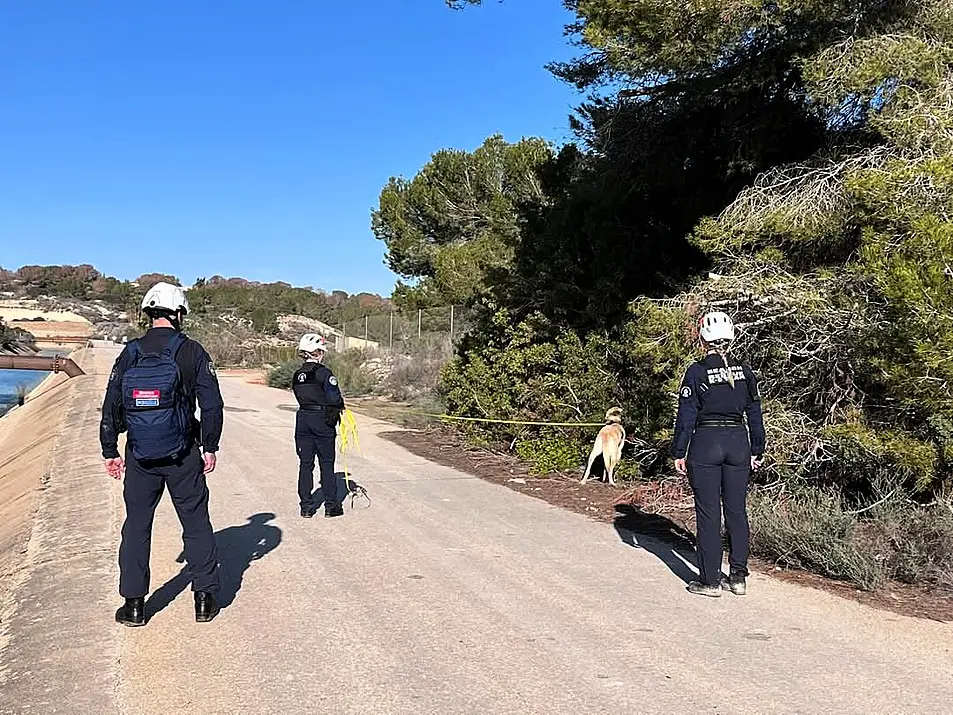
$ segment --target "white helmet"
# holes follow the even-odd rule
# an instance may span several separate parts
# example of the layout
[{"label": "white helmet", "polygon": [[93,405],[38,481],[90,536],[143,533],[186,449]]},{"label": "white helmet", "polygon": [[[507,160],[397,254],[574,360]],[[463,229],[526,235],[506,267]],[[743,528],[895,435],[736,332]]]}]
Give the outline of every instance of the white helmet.
[{"label": "white helmet", "polygon": [[184,288],[164,282],[159,282],[152,286],[145,295],[141,304],[141,309],[145,312],[148,308],[167,310],[174,313],[180,310],[186,315],[190,309]]},{"label": "white helmet", "polygon": [[329,351],[325,340],[321,335],[309,333],[302,336],[299,341],[298,347],[299,351],[304,353],[325,352]]},{"label": "white helmet", "polygon": [[723,312],[710,312],[703,316],[700,322],[700,327],[699,331],[702,339],[709,343],[720,341],[730,341],[734,339],[735,335],[734,327],[730,317]]}]

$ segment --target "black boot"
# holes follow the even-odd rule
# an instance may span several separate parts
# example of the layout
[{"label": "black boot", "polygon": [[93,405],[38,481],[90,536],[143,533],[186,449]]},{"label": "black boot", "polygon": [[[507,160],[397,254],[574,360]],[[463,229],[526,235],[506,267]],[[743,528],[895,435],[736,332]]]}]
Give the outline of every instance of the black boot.
[{"label": "black boot", "polygon": [[721,592],[718,585],[714,585],[706,584],[702,582],[693,580],[688,585],[687,590],[691,593],[711,597],[721,597]]},{"label": "black boot", "polygon": [[197,622],[210,622],[220,611],[220,607],[214,595],[208,592],[197,591],[194,595],[195,609],[195,618]]},{"label": "black boot", "polygon": [[301,506],[300,513],[301,517],[306,518],[312,518],[316,512],[316,508],[308,506]]},{"label": "black boot", "polygon": [[325,505],[325,518],[343,516],[344,514],[343,506],[340,503],[335,505]]},{"label": "black boot", "polygon": [[736,595],[746,595],[746,577],[737,573],[732,573],[728,579],[723,579],[721,584],[723,589],[727,590]]},{"label": "black boot", "polygon": [[145,625],[145,600],[142,596],[138,598],[129,598],[125,599],[125,604],[117,610],[115,618],[117,622],[127,626],[135,627]]}]

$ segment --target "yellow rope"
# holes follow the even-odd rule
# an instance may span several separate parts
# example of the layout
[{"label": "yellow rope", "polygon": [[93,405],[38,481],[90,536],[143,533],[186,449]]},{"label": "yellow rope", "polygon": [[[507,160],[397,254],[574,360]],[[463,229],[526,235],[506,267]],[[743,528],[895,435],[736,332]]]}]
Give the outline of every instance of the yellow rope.
[{"label": "yellow rope", "polygon": [[[346,487],[352,498],[352,508],[354,497],[359,493],[370,501],[365,488],[358,486],[356,490],[352,485],[347,459],[347,454],[356,448],[360,454],[360,448],[357,424],[354,416],[350,409],[345,409],[342,414],[339,433],[340,441],[339,449],[341,454]],[[463,417],[413,410],[407,412],[436,418],[444,420],[454,420],[503,424],[574,427],[603,427],[605,422],[552,422],[508,420],[484,418]]]},{"label": "yellow rope", "polygon": [[542,426],[585,427],[601,427],[605,425],[605,422],[562,422],[526,421],[495,419],[457,416],[413,410],[408,410],[407,413],[414,414],[419,414],[445,420],[454,420],[503,424]]},{"label": "yellow rope", "polygon": [[[357,425],[353,414],[350,409],[345,409],[341,415],[340,432],[340,449],[344,471],[345,484],[348,491],[352,498],[352,509],[353,507],[353,499],[357,492],[351,487],[350,472],[347,461],[347,455],[351,448],[352,443],[360,454],[360,448]],[[366,491],[363,487],[359,487],[360,491],[365,498],[369,498]]]}]

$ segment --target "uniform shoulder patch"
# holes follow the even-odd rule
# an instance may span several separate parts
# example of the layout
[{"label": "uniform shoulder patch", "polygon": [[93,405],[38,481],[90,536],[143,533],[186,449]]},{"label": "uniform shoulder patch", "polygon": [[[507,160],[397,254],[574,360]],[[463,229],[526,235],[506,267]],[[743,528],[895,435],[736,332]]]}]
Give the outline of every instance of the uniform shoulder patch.
[{"label": "uniform shoulder patch", "polygon": [[686,385],[681,388],[680,393],[681,398],[690,398],[693,394],[690,386]]},{"label": "uniform shoulder patch", "polygon": [[213,360],[208,360],[207,367],[208,371],[212,376],[217,378],[217,369]]},{"label": "uniform shoulder patch", "polygon": [[333,386],[337,386],[338,382],[336,377],[332,375],[332,376],[329,377],[329,384]]}]

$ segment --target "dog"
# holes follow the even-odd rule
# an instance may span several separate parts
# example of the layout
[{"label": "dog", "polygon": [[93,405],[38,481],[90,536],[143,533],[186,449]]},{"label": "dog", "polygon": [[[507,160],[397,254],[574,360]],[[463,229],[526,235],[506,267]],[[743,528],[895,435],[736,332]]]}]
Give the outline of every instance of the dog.
[{"label": "dog", "polygon": [[596,437],[581,483],[585,484],[589,478],[592,466],[597,456],[602,455],[609,484],[614,486],[613,471],[621,459],[623,444],[626,436],[625,431],[621,424],[623,411],[620,407],[612,407],[606,412],[605,419],[606,425],[602,427]]}]

